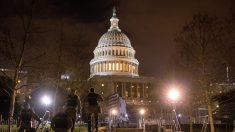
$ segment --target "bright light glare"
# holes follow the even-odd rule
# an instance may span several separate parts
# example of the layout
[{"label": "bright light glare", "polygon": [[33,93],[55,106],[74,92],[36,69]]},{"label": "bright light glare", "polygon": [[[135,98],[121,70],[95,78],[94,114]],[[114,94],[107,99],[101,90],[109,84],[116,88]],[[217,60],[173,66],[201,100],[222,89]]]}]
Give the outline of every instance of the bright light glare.
[{"label": "bright light glare", "polygon": [[125,117],[128,117],[128,114],[125,114]]},{"label": "bright light glare", "polygon": [[117,115],[117,110],[116,109],[112,109],[111,112],[112,115]]},{"label": "bright light glare", "polygon": [[51,99],[47,96],[43,96],[42,99],[42,103],[46,105],[50,105],[51,103]]},{"label": "bright light glare", "polygon": [[145,109],[140,109],[139,113],[142,115],[146,114],[145,113]]},{"label": "bright light glare", "polygon": [[179,97],[180,96],[179,91],[178,91],[175,89],[171,89],[168,94],[168,98],[172,100],[172,101],[176,101]]},{"label": "bright light glare", "polygon": [[178,113],[178,117],[181,117],[183,115],[179,114]]}]

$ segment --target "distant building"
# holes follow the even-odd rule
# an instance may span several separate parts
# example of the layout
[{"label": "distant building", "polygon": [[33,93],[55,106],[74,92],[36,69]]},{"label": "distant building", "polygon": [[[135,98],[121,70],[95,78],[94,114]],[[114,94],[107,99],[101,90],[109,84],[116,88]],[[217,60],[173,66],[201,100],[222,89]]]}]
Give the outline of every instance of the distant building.
[{"label": "distant building", "polygon": [[127,113],[136,113],[142,107],[146,107],[148,110],[148,106],[151,102],[151,98],[155,92],[158,92],[154,89],[155,87],[155,77],[147,77],[139,76],[139,63],[135,56],[136,51],[133,48],[129,39],[121,30],[118,25],[119,20],[116,14],[116,10],[114,7],[113,11],[113,15],[110,20],[111,24],[107,32],[101,36],[99,40],[98,45],[95,49],[93,53],[94,53],[94,58],[90,62],[90,76],[89,80],[91,85],[95,87],[96,91],[103,95],[104,97],[108,97],[112,94],[116,93],[126,101],[127,105]]}]

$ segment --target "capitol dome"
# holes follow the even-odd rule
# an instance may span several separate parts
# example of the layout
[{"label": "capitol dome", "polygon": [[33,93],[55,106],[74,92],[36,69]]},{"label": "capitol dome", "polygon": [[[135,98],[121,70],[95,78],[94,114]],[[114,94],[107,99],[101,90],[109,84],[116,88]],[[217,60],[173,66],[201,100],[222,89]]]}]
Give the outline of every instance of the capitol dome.
[{"label": "capitol dome", "polygon": [[118,46],[127,47],[131,48],[131,44],[129,39],[125,34],[120,31],[116,30],[112,30],[110,31],[109,31],[104,34],[103,34],[98,43],[97,49],[98,48],[99,48],[111,46]]},{"label": "capitol dome", "polygon": [[95,49],[93,53],[94,53],[94,57],[90,62],[90,77],[97,76],[95,75],[101,76],[108,75],[112,75],[133,76],[139,76],[138,73],[138,67],[139,63],[137,59],[135,59],[135,51],[131,45],[131,43],[129,39],[125,34],[120,31],[122,30],[118,27],[118,23],[119,19],[116,16],[116,10],[114,7],[113,11],[113,15],[111,19],[110,20],[111,24],[110,27],[106,33],[102,35],[100,39],[99,40],[98,45]]}]

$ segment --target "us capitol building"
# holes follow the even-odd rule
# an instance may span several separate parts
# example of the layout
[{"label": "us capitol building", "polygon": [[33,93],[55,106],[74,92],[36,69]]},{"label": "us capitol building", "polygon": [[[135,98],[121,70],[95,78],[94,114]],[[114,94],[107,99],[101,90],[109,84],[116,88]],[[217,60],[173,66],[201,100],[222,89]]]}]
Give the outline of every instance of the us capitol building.
[{"label": "us capitol building", "polygon": [[140,76],[138,71],[139,67],[139,61],[135,57],[136,52],[132,46],[130,41],[128,37],[121,30],[118,25],[119,20],[116,14],[116,10],[114,7],[113,11],[113,15],[110,21],[111,25],[107,32],[103,34],[99,40],[98,44],[94,51],[94,58],[90,62],[90,76],[89,80],[91,85],[95,87],[96,91],[106,97],[110,96],[112,94],[116,93],[126,101],[127,105],[127,112],[129,107],[134,106],[138,107],[141,106],[147,107],[148,104],[151,103],[151,98],[156,90],[153,90],[155,86],[155,78],[151,77],[144,77]]}]

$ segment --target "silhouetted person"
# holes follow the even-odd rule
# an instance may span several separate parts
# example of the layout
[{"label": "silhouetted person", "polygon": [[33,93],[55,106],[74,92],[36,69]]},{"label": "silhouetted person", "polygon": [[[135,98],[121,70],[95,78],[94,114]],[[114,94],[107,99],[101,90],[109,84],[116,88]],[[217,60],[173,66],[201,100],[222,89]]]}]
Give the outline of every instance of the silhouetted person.
[{"label": "silhouetted person", "polygon": [[91,118],[92,114],[94,115],[95,121],[95,128],[97,132],[98,130],[98,114],[101,113],[101,109],[98,103],[98,101],[103,101],[103,99],[100,94],[95,93],[94,88],[90,88],[90,91],[86,97],[85,96],[84,102],[88,104],[87,105],[83,107],[87,107],[85,109],[87,110],[88,118],[88,132],[91,132],[91,121],[92,123]]},{"label": "silhouetted person", "polygon": [[73,124],[71,130],[71,132],[73,132],[76,119],[77,115],[77,112],[80,113],[81,104],[80,99],[76,94],[76,90],[72,89],[71,89],[66,101],[65,112],[72,120]]},{"label": "silhouetted person", "polygon": [[73,123],[71,118],[61,109],[52,119],[51,124],[51,128],[56,132],[69,132],[72,127]]},{"label": "silhouetted person", "polygon": [[31,131],[32,125],[32,119],[34,119],[38,121],[40,125],[41,121],[40,118],[31,110],[29,104],[26,102],[24,102],[22,111],[21,111],[17,125],[17,127],[19,127],[18,131],[21,132],[25,132],[23,131],[29,132]]}]

